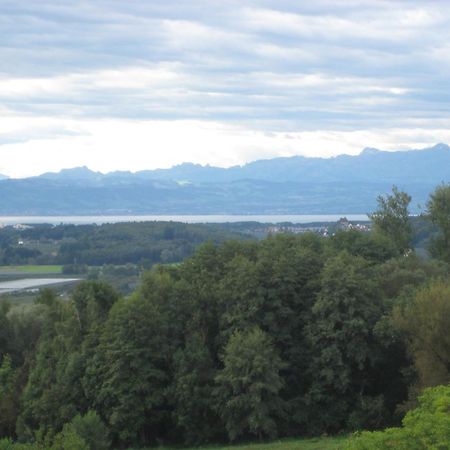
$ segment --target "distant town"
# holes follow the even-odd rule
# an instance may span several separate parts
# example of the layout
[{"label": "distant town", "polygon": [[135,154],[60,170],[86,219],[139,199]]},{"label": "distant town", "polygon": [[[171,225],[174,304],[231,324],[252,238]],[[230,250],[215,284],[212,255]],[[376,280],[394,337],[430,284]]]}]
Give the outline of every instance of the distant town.
[{"label": "distant town", "polygon": [[325,237],[333,235],[338,231],[347,231],[354,230],[362,232],[370,232],[371,228],[370,222],[361,222],[349,221],[346,217],[342,217],[338,222],[334,223],[306,224],[280,224],[268,226],[265,230],[267,234],[288,233],[299,234],[309,232],[313,232]]}]

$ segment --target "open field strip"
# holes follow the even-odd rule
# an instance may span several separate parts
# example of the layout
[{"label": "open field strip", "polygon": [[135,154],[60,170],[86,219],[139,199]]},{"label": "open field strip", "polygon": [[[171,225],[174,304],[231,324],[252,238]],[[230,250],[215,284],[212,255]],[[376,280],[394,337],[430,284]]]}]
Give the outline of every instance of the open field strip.
[{"label": "open field strip", "polygon": [[[259,443],[239,445],[220,446],[200,447],[195,447],[196,450],[339,450],[343,449],[345,444],[348,440],[348,437],[324,437],[322,438],[300,439],[286,439],[269,443]],[[194,450],[194,448],[170,447],[159,447],[160,450]]]},{"label": "open field strip", "polygon": [[58,274],[62,273],[62,265],[18,265],[16,266],[0,266],[0,273],[9,273],[40,274]]}]

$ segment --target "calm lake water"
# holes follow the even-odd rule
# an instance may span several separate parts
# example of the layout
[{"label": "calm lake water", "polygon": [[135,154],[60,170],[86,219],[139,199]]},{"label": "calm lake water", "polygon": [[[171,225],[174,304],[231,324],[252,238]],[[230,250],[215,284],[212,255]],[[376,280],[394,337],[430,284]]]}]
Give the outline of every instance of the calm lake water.
[{"label": "calm lake water", "polygon": [[77,278],[34,278],[32,279],[24,279],[0,282],[0,294],[9,293],[22,290],[33,289],[37,289],[41,287],[52,286],[52,285],[74,283],[81,280]]},{"label": "calm lake water", "polygon": [[330,215],[146,215],[138,216],[134,215],[126,216],[6,216],[0,217],[0,224],[4,225],[25,224],[40,224],[44,223],[57,224],[97,224],[127,222],[160,221],[171,221],[189,223],[218,223],[253,222],[274,223],[286,222],[299,223],[324,222],[335,222],[342,217],[347,217],[348,220],[357,221],[365,221],[369,219],[366,214],[332,214]]}]

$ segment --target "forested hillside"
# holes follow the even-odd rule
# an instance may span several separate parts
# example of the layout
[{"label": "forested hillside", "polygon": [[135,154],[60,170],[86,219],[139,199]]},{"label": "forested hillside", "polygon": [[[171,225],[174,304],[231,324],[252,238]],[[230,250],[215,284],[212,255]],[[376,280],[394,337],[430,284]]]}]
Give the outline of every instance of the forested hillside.
[{"label": "forested hillside", "polygon": [[74,264],[95,265],[111,264],[120,265],[129,263],[149,267],[156,263],[169,263],[178,262],[192,255],[197,247],[208,240],[217,243],[232,239],[249,239],[248,233],[230,230],[226,226],[201,224],[187,224],[176,222],[161,222],[118,223],[98,225],[52,225],[48,224],[19,227],[5,227],[0,229],[0,265],[29,264],[57,264],[70,265]]},{"label": "forested hillside", "polygon": [[[394,188],[391,194],[378,198],[378,209],[372,214],[373,232],[341,231],[328,238],[312,234],[271,236],[260,241],[227,241],[220,244],[206,243],[190,258],[178,265],[156,266],[144,276],[141,286],[129,297],[120,297],[110,286],[97,282],[84,282],[77,287],[69,302],[59,299],[50,291],[43,291],[32,307],[20,311],[3,302],[0,309],[0,435],[24,442],[23,449],[112,449],[167,444],[191,445],[341,433],[359,430],[375,430],[399,425],[405,412],[417,407],[417,398],[425,388],[450,383],[450,345],[448,331],[450,324],[450,187],[444,184],[435,190],[427,205],[427,217],[439,230],[430,243],[431,260],[422,260],[411,249],[412,230],[408,217],[409,195]],[[352,449],[410,448],[402,445],[416,435],[417,449],[448,447],[430,447],[444,440],[448,413],[445,387],[424,395],[416,412],[409,412],[394,439],[371,434],[351,440]],[[3,441],[4,449],[19,445]],[[376,439],[385,446],[370,446]]]}]

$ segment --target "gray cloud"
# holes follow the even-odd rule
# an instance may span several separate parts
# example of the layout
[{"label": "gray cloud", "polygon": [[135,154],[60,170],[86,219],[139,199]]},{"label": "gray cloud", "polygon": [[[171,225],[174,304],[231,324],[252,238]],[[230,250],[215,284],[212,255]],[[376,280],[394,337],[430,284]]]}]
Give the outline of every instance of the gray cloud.
[{"label": "gray cloud", "polygon": [[443,120],[450,119],[450,3],[434,1],[360,1],[354,0],[305,2],[262,0],[216,2],[204,1],[129,1],[103,0],[68,2],[54,0],[16,2],[5,0],[0,3],[0,100],[3,106],[16,113],[38,116],[147,118],[152,119],[200,119],[246,123],[269,130],[360,129],[405,126],[406,119],[416,119],[428,124],[430,119]]},{"label": "gray cloud", "polygon": [[63,126],[45,125],[40,124],[40,125],[33,124],[10,132],[0,132],[0,146],[5,145],[23,143],[35,140],[56,139],[67,137],[84,136],[89,135],[85,132],[71,130]]}]

